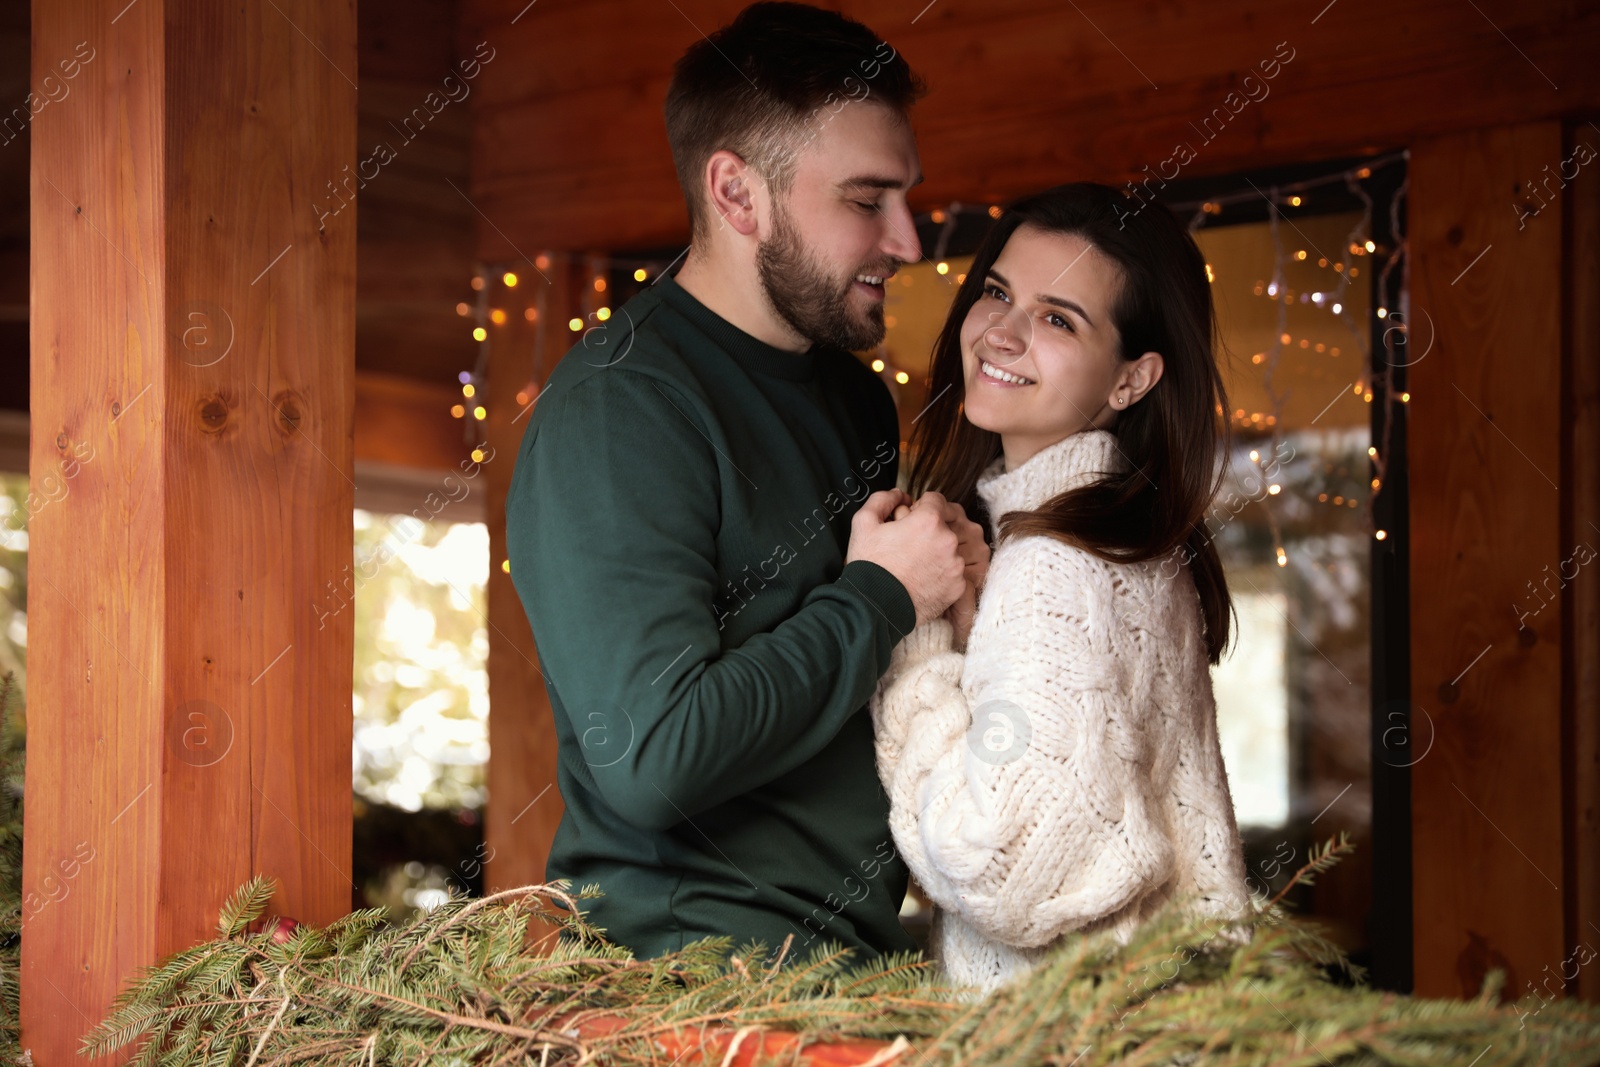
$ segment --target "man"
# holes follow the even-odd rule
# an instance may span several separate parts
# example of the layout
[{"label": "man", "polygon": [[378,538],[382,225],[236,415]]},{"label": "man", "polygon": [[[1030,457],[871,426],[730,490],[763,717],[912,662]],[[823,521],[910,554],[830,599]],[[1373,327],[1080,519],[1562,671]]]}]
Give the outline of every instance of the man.
[{"label": "man", "polygon": [[506,507],[511,575],[530,619],[555,717],[564,812],[545,873],[603,889],[587,918],[645,958],[715,934],[800,951],[832,940],[866,957],[916,948],[897,920],[908,876],[892,845],[865,706],[899,638],[955,601],[988,557],[979,528],[934,493],[897,520],[898,419],[886,387],[850,353],[882,341],[884,284],[901,264],[922,257],[905,194],[922,177],[906,111],[923,89],[904,61],[863,26],[830,12],[795,4],[759,3],[681,57],[665,104],[669,138],[691,218],[692,242],[683,266],[616,310],[607,328],[561,360],[530,414]]}]

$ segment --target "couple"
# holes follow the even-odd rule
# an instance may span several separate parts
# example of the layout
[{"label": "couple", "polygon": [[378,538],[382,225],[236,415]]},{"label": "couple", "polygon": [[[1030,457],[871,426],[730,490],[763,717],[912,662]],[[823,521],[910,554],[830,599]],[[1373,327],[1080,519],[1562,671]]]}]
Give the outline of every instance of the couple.
[{"label": "couple", "polygon": [[1248,907],[1242,852],[1217,740],[1209,670],[1228,640],[1230,602],[1219,561],[1199,522],[1215,489],[1225,398],[1214,358],[1213,309],[1202,256],[1166,211],[1124,212],[1119,192],[1089,183],[1059,187],[1015,203],[995,223],[958,292],[932,358],[931,404],[914,420],[908,493],[898,488],[899,422],[887,387],[852,355],[882,341],[885,282],[922,255],[906,195],[922,178],[908,110],[924,89],[905,61],[858,22],[800,4],[758,3],[682,56],[666,100],[667,130],[693,233],[685,263],[616,310],[604,336],[571,349],[530,412],[506,508],[511,575],[532,627],[555,720],[563,814],[546,875],[602,889],[587,918],[643,958],[716,934],[798,958],[826,941],[854,949],[858,959],[917,948],[897,919],[911,874],[936,904],[931,951],[952,981],[987,989],[1027,970],[1047,946],[1072,933],[1110,927],[1123,936],[1171,897],[1216,915]]}]

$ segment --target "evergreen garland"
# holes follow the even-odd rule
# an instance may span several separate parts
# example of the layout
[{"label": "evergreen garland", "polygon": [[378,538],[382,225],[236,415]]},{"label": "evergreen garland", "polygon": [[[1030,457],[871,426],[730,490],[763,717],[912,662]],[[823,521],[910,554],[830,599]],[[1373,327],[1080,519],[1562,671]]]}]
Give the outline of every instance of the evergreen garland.
[{"label": "evergreen garland", "polygon": [[[1068,940],[1029,975],[985,997],[942,983],[931,963],[908,953],[853,967],[848,950],[827,944],[767,969],[765,945],[712,937],[655,960],[637,960],[577,914],[599,887],[527,886],[478,899],[459,896],[406,924],[391,923],[382,908],[356,911],[323,928],[261,921],[276,886],[260,876],[243,885],[221,909],[215,938],[145,969],[118,996],[107,1018],[82,1040],[85,1054],[104,1055],[137,1044],[133,1067],[180,1065],[411,1064],[561,1067],[666,1064],[662,1049],[720,1035],[712,1062],[728,1063],[750,1034],[792,1031],[804,1042],[868,1039],[894,1043],[861,1060],[904,1067],[1131,1064],[1232,1065],[1600,1065],[1600,1010],[1568,999],[1500,1004],[1506,974],[1492,969],[1474,1000],[1418,998],[1368,989],[1363,972],[1311,922],[1286,913],[1282,895],[1334,865],[1352,846],[1341,836],[1322,845],[1274,898],[1258,902],[1252,918],[1230,926],[1167,906],[1120,946],[1109,930]],[[21,924],[22,742],[12,715],[17,686],[10,672],[0,678],[0,1063],[30,1063],[19,1045],[18,1008]],[[536,917],[565,930],[568,940],[537,945],[528,934]]]},{"label": "evergreen garland", "polygon": [[19,997],[20,941],[23,918],[21,889],[23,822],[22,808],[24,768],[22,730],[16,725],[12,707],[17,690],[14,672],[8,670],[0,679],[0,1062],[11,1064],[21,1062]]},{"label": "evergreen garland", "polygon": [[[709,937],[658,959],[638,960],[576,914],[598,886],[571,893],[566,882],[518,888],[476,900],[459,896],[405,925],[388,924],[381,909],[356,911],[327,926],[248,932],[273,896],[274,883],[259,876],[240,888],[221,910],[217,939],[172,955],[122,991],[107,1019],[84,1038],[84,1052],[103,1055],[140,1041],[133,1067],[199,1064],[256,1067],[297,1063],[487,1065],[665,1064],[671,1036],[721,1035],[726,1065],[745,1036],[770,1031],[798,1031],[804,1041],[871,1039],[896,1042],[874,1058],[905,1067],[1130,1064],[1253,1065],[1337,1064],[1586,1065],[1600,1062],[1600,1010],[1558,999],[1531,1013],[1498,1003],[1505,972],[1493,971],[1473,1001],[1417,998],[1368,989],[1363,972],[1311,923],[1285,913],[1279,896],[1258,903],[1251,918],[1232,924],[1193,916],[1174,903],[1157,914],[1123,947],[1109,930],[1066,940],[1035,972],[985,997],[941,983],[932,965],[911,953],[856,968],[839,945],[817,946],[804,957],[762,968],[767,946]],[[1342,837],[1317,849],[1293,881],[1309,882],[1353,847]],[[564,929],[567,938],[551,946],[533,944],[527,932],[536,916]]]}]

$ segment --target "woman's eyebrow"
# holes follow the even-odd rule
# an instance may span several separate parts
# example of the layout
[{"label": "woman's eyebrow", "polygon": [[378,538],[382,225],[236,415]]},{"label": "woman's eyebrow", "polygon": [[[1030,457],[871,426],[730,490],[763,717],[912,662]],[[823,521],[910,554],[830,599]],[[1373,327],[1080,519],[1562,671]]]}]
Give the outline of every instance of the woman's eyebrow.
[{"label": "woman's eyebrow", "polygon": [[[1096,326],[1095,322],[1080,305],[1073,301],[1047,294],[1039,294],[1034,298],[1040,302],[1048,304],[1072,311],[1080,317],[1091,326]],[[1014,288],[1008,280],[996,270],[990,268],[988,272],[989,276],[1008,288]]]}]

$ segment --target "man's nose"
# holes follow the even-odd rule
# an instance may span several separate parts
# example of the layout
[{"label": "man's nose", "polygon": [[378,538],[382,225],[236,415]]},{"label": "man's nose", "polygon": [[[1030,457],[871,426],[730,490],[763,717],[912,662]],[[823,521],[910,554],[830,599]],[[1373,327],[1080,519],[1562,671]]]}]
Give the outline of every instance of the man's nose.
[{"label": "man's nose", "polygon": [[884,213],[888,229],[881,247],[883,252],[904,263],[914,263],[922,260],[922,248],[916,232],[915,221],[906,204],[902,202]]}]

